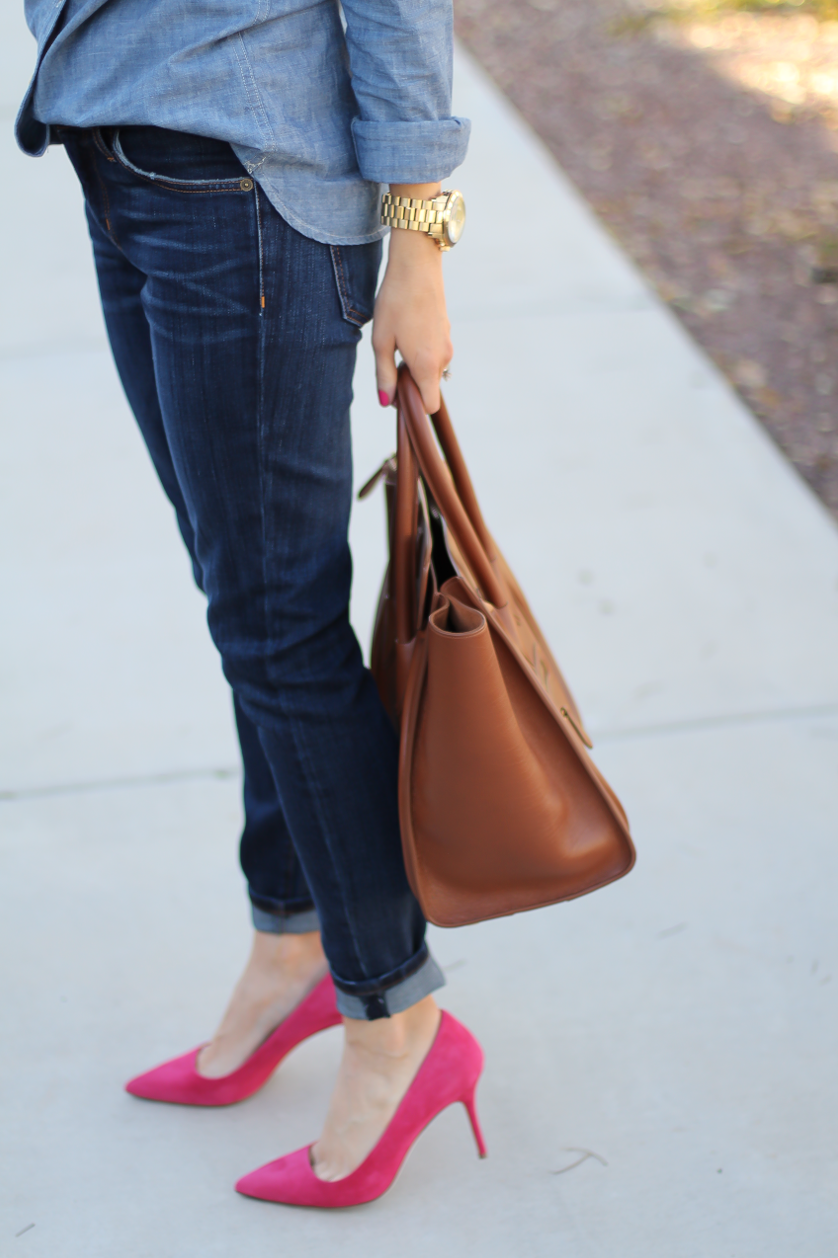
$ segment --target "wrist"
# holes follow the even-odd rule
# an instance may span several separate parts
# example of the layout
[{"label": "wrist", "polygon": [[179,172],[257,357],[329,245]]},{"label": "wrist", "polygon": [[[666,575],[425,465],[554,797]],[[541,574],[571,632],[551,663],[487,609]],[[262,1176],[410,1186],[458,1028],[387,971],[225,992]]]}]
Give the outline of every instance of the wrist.
[{"label": "wrist", "polygon": [[[435,241],[425,233],[390,229],[388,269],[405,270],[415,267],[441,266],[442,255]],[[390,183],[389,188],[391,195],[418,200],[431,200],[441,192],[441,182],[436,182],[418,184]]]},{"label": "wrist", "polygon": [[428,236],[440,252],[447,252],[456,245],[462,234],[466,216],[464,199],[460,191],[455,189],[441,189],[439,184],[390,184],[391,191],[382,196],[380,222],[392,229],[391,239],[404,233]]},{"label": "wrist", "polygon": [[389,240],[388,269],[434,268],[441,269],[443,255],[435,241],[425,233],[391,230]]}]

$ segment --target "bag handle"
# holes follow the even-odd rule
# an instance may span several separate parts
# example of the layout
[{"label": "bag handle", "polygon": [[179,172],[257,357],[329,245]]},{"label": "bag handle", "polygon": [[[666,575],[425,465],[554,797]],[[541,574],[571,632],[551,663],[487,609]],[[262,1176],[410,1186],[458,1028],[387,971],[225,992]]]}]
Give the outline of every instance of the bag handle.
[{"label": "bag handle", "polygon": [[[454,534],[468,564],[474,573],[484,597],[498,609],[507,605],[508,594],[492,563],[494,548],[478,505],[471,481],[444,402],[431,420],[427,415],[418,388],[403,362],[399,368],[398,382],[399,424],[404,424],[405,435],[430,491],[442,515]],[[410,607],[409,599],[399,597],[405,581],[410,580],[402,568],[401,557],[396,565],[397,601],[406,617]],[[402,527],[408,527],[407,513],[410,497],[406,493]],[[399,467],[402,462],[402,432],[399,428]],[[434,439],[435,430],[445,457],[440,454]],[[416,500],[415,486],[411,499]],[[415,537],[415,521],[412,526]]]},{"label": "bag handle", "polygon": [[395,624],[396,642],[405,645],[413,640],[418,629],[417,620],[420,610],[414,607],[417,553],[418,501],[418,486],[419,468],[407,430],[401,406],[397,416],[397,438],[396,483],[393,534],[391,541],[391,560],[394,576]]}]

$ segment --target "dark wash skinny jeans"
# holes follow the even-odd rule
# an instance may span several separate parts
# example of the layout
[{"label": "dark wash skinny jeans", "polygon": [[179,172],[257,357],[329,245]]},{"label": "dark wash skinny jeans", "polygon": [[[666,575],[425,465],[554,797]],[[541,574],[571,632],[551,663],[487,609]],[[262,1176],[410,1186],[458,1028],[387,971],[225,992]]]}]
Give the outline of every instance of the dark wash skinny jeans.
[{"label": "dark wash skinny jeans", "polygon": [[61,129],[60,137],[82,183],[108,335],[122,383],[190,554],[196,581],[207,596],[209,627],[233,694],[244,768],[245,825],[240,852],[258,930],[302,932],[320,927],[343,1014],[373,1019],[404,1010],[444,982],[425,945],[425,921],[404,875],[397,812],[397,742],[348,621],[351,563],[347,535],[351,496],[350,402],[359,328],[371,317],[381,245],[325,246],[298,233],[280,217],[225,143],[150,127]]}]

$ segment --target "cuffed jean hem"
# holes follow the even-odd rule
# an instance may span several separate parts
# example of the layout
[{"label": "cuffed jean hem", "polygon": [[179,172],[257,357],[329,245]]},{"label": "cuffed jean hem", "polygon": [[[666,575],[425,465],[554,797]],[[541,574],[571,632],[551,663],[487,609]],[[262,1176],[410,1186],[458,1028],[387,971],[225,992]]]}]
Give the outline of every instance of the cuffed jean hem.
[{"label": "cuffed jean hem", "polygon": [[374,1020],[402,1012],[445,985],[445,977],[433,957],[429,953],[419,967],[405,978],[382,991],[361,995],[347,993],[335,984],[337,1010],[345,1017],[361,1020]]},{"label": "cuffed jean hem", "polygon": [[251,903],[253,927],[256,931],[275,934],[302,934],[320,930],[320,923],[316,909],[312,908],[298,912],[286,913],[271,913]]}]

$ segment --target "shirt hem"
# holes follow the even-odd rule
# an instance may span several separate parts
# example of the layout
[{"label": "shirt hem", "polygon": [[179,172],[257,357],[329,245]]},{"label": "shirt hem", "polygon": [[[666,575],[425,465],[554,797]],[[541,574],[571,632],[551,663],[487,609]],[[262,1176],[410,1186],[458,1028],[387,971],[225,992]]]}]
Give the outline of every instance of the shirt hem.
[{"label": "shirt hem", "polygon": [[320,243],[331,245],[350,245],[371,243],[383,239],[388,230],[385,226],[381,225],[372,231],[351,233],[347,232],[331,232],[306,221],[281,199],[276,194],[266,181],[261,178],[257,170],[253,176],[273,206],[289,225],[301,234]]}]

